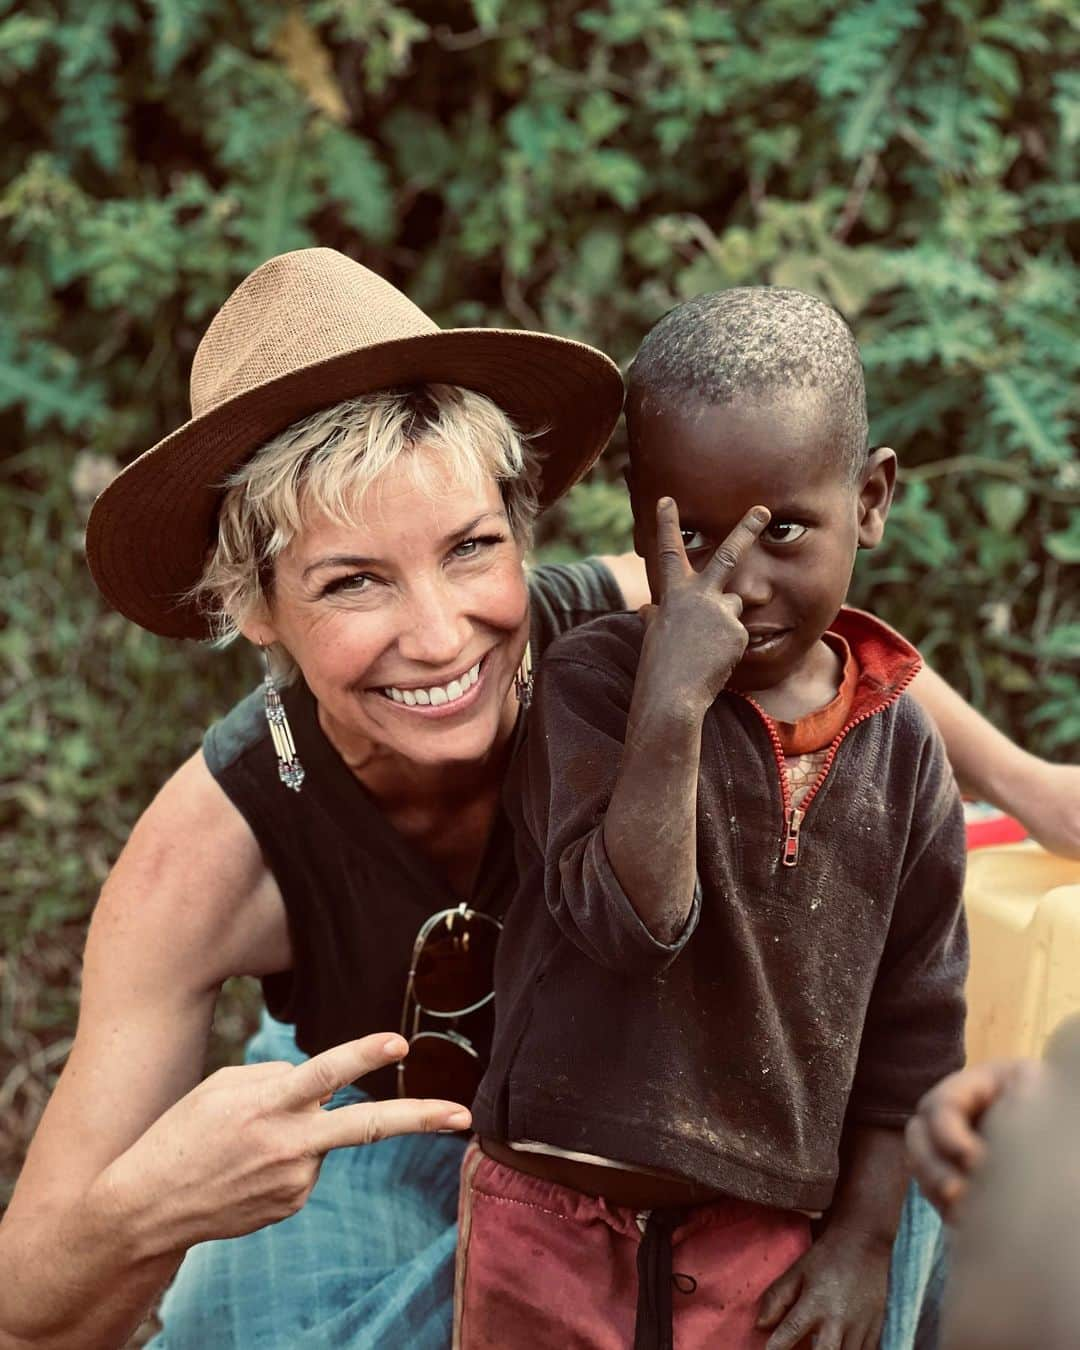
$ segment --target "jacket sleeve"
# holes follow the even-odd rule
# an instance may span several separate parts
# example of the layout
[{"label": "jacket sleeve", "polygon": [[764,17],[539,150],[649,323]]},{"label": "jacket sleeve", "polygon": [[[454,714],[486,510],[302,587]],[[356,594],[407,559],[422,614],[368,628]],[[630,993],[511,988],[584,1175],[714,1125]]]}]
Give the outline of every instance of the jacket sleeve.
[{"label": "jacket sleeve", "polygon": [[851,1103],[853,1119],[866,1124],[901,1127],[913,1112],[922,1093],[964,1063],[965,983],[968,965],[968,935],[962,897],[966,862],[966,841],[961,801],[940,738],[928,727],[922,750],[916,795],[891,924],[865,1022]]},{"label": "jacket sleeve", "polygon": [[525,828],[542,857],[545,899],[550,914],[563,935],[591,960],[622,974],[654,974],[664,969],[678,956],[697,925],[700,912],[700,883],[696,886],[692,907],[682,932],[670,946],[657,940],[642,922],[611,868],[603,837],[604,820],[619,768],[634,682],[627,670],[547,655],[542,665],[535,686],[521,776],[521,810]]}]

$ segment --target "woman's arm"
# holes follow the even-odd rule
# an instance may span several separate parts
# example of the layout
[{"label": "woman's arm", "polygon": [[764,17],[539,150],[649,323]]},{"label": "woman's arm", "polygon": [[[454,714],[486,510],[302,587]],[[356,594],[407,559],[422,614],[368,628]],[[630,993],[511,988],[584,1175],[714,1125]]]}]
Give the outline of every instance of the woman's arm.
[{"label": "woman's arm", "polygon": [[925,665],[911,685],[911,690],[935,722],[945,742],[947,753],[962,790],[992,803],[1019,820],[1032,836],[1049,850],[1067,857],[1080,858],[1080,766],[1054,764],[1023,751],[977,712],[934,671]]},{"label": "woman's arm", "polygon": [[42,1120],[0,1232],[0,1346],[103,1350],[123,1344],[191,1244],[253,1230],[295,1212],[306,1200],[325,1150],[406,1130],[445,1127],[452,1112],[444,1105],[389,1102],[322,1112],[318,1103],[333,1089],[400,1056],[405,1047],[399,1037],[371,1037],[328,1052],[300,1066],[272,1064],[222,1070],[197,1086],[218,988],[229,974],[260,974],[287,967],[291,960],[281,899],[249,828],[196,756],[172,779],[140,821],[102,894],[88,937],[80,1018],[73,1051]]}]

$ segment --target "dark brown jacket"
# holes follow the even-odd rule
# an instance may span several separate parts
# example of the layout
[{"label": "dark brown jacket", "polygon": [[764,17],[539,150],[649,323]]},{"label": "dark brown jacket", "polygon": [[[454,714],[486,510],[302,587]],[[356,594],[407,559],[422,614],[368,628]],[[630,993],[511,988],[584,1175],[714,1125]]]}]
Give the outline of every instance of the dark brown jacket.
[{"label": "dark brown jacket", "polygon": [[900,1127],[926,1089],[962,1062],[967,934],[961,902],[965,849],[960,800],[939,738],[918,705],[901,691],[919,667],[915,649],[869,616],[845,609],[833,626],[851,645],[862,672],[854,710],[805,813],[795,866],[790,865],[790,823],[768,720],[749,699],[723,692],[704,720],[698,802],[698,895],[684,931],[670,948],[656,941],[640,921],[611,870],[603,844],[603,818],[618,769],[643,632],[637,615],[611,615],[568,633],[550,648],[538,678],[526,747],[506,794],[516,827],[520,887],[508,914],[498,958],[496,1047],[474,1109],[477,1130],[497,1139],[539,1141],[640,1166],[665,1169],[737,1197],[788,1208],[822,1210],[832,1199],[844,1120]]}]

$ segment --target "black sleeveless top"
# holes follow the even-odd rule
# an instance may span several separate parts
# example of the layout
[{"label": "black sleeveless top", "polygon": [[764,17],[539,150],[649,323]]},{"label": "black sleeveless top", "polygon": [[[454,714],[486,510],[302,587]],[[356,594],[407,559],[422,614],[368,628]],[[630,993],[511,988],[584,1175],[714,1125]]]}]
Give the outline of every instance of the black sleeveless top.
[{"label": "black sleeveless top", "polygon": [[[253,831],[285,902],[294,961],[292,969],[262,979],[267,1008],[280,1020],[295,1023],[297,1043],[308,1055],[370,1032],[398,1031],[412,947],[420,926],[430,914],[461,902],[434,865],[390,824],[323,734],[313,696],[301,680],[282,694],[305,779],[299,794],[287,789],[278,779],[277,764],[264,715],[261,689],[253,692],[207,732],[202,750],[209,769]],[[618,584],[603,563],[593,561],[537,567],[529,576],[532,651],[536,662],[556,636],[598,615],[625,608]],[[512,831],[501,808],[495,818],[469,904],[501,916],[513,896],[516,884]],[[366,1076],[363,1087],[377,1098],[395,1094],[393,1069]],[[514,732],[516,749],[524,730],[521,716]]]}]

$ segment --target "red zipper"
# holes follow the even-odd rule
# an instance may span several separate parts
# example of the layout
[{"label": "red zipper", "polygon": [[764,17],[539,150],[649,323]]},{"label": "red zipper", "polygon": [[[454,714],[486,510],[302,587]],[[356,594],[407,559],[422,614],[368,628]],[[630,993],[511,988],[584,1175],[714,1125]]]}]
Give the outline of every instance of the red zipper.
[{"label": "red zipper", "polygon": [[783,808],[784,832],[782,841],[781,864],[787,867],[796,867],[799,857],[800,833],[809,806],[820,790],[830,770],[842,741],[854,727],[883,711],[896,702],[921,668],[917,666],[908,672],[887,698],[848,722],[830,744],[824,761],[818,775],[798,808],[793,806],[789,777],[782,745],[773,720],[750,695],[742,695],[761,717],[771,742],[780,780]]}]

